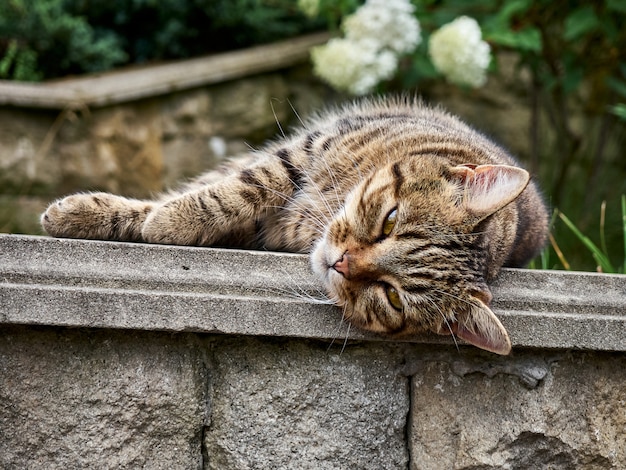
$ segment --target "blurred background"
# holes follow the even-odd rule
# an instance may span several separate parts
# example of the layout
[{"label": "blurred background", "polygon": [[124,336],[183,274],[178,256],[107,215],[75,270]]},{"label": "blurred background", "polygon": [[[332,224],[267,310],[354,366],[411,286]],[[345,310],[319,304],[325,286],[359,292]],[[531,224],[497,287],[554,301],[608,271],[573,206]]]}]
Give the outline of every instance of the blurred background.
[{"label": "blurred background", "polygon": [[[626,2],[621,0],[581,1],[480,0],[473,2],[445,0],[339,0],[111,0],[3,0],[0,4],[0,232],[41,234],[37,216],[53,198],[75,191],[104,190],[135,197],[148,197],[280,134],[317,109],[367,94],[414,93],[429,102],[439,103],[508,148],[537,178],[553,213],[552,242],[533,267],[624,272],[626,238],[626,156],[624,151],[626,122]],[[192,83],[184,78],[204,62],[209,70]],[[163,78],[172,65],[179,70],[180,79]],[[143,93],[127,93],[141,77]],[[236,70],[224,77],[211,64]]]}]

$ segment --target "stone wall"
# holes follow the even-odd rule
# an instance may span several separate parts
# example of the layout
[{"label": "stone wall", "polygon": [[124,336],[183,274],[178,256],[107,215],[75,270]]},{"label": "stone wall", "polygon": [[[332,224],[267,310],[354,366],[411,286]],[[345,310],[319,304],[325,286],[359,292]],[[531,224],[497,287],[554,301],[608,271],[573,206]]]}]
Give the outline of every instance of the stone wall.
[{"label": "stone wall", "polygon": [[[493,358],[466,348],[366,342],[344,346],[320,341],[254,337],[229,337],[187,333],[174,334],[4,326],[0,335],[0,467],[39,469],[83,468],[220,469],[407,469],[545,468],[569,470],[621,468],[626,458],[625,428],[626,359],[623,353],[516,350],[513,357],[502,360],[500,369],[493,367]],[[524,380],[523,373],[541,376],[533,386]]]},{"label": "stone wall", "polygon": [[307,257],[299,255],[0,235],[0,468],[59,469],[71,468],[232,469],[528,469],[621,469],[626,461],[626,340],[626,276],[513,270],[505,270],[493,285],[494,307],[510,334],[514,352],[508,357],[495,356],[435,335],[421,335],[403,343],[345,328],[338,309],[312,301],[319,288],[308,268]]}]

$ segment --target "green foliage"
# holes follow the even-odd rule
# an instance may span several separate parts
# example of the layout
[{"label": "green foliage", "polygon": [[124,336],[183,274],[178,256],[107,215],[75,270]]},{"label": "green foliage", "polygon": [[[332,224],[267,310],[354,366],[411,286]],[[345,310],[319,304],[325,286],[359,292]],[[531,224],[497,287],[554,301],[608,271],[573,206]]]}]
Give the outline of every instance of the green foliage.
[{"label": "green foliage", "polygon": [[23,80],[37,80],[43,77],[84,71],[93,72],[106,69],[125,60],[126,56],[120,47],[119,40],[111,31],[97,31],[82,17],[73,14],[66,9],[66,0],[5,0],[0,6],[0,72],[2,77]]},{"label": "green foliage", "polygon": [[[590,257],[578,249],[581,241],[592,253],[600,269],[612,272],[622,236],[619,225],[602,226],[600,249],[594,249],[599,245],[581,234],[588,232],[600,201],[617,199],[626,189],[626,168],[622,150],[626,132],[626,31],[623,27],[626,17],[622,3],[610,1],[589,2],[560,0],[518,0],[508,3],[496,14],[484,19],[484,35],[496,46],[516,50],[519,59],[518,67],[529,72],[531,79],[530,98],[532,117],[529,137],[531,166],[538,173],[552,205],[559,208],[559,223],[554,225],[554,236],[563,252],[577,269],[591,269]],[[619,215],[616,207],[610,207],[607,220],[616,220]]]},{"label": "green foliage", "polygon": [[281,39],[323,27],[323,21],[307,19],[297,8],[296,3],[288,0],[113,0],[105,2],[94,0],[1,0],[0,5],[0,77],[19,80],[36,80],[71,74],[100,71],[122,64],[189,57]]},{"label": "green foliage", "polygon": [[15,80],[28,81],[36,81],[41,79],[41,74],[37,69],[37,55],[34,51],[27,48],[20,49],[18,41],[14,39],[9,42],[4,56],[0,60],[0,79],[6,79],[11,78]]}]

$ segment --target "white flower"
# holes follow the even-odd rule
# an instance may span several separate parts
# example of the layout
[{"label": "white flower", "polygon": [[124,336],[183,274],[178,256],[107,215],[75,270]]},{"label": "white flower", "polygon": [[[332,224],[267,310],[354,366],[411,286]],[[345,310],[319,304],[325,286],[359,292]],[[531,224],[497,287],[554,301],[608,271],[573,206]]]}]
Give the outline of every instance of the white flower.
[{"label": "white flower", "polygon": [[474,87],[481,87],[486,81],[486,71],[491,59],[490,48],[488,44],[482,40],[481,30],[476,20],[463,16],[444,26],[432,34],[429,43],[429,54],[434,65],[450,82],[462,85],[468,85]]},{"label": "white flower", "polygon": [[342,25],[346,39],[357,41],[365,39],[377,41],[379,49],[389,49],[398,54],[404,54],[412,52],[421,43],[421,32],[419,23],[413,14],[414,6],[406,0],[369,0],[355,12],[345,19]]},{"label": "white flower", "polygon": [[378,51],[375,42],[368,40],[358,41],[358,42],[340,38],[333,38],[325,45],[316,47],[312,51],[312,58],[314,66],[314,72],[335,88],[357,95],[361,95],[371,92],[380,81],[391,78],[397,67],[397,57],[389,51]]},{"label": "white flower", "polygon": [[342,26],[346,38],[331,39],[326,45],[313,48],[312,55],[315,73],[337,89],[360,95],[371,92],[379,82],[391,78],[397,69],[399,56],[413,51],[421,41],[421,33],[419,23],[413,15],[414,7],[408,0],[368,0],[356,12],[345,19]]}]

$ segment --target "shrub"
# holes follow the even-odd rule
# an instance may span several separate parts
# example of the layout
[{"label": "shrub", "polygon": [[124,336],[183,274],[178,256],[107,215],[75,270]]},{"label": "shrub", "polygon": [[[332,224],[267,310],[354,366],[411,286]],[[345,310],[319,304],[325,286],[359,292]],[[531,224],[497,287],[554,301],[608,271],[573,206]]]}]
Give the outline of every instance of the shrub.
[{"label": "shrub", "polygon": [[57,76],[70,73],[91,72],[103,70],[125,61],[127,56],[121,47],[120,39],[111,31],[95,29],[83,17],[66,10],[66,0],[6,0],[0,4],[0,52],[3,58],[0,62],[0,77],[22,80],[37,80],[44,77]]},{"label": "shrub", "polygon": [[72,74],[105,70],[117,65],[189,57],[277,40],[321,28],[325,22],[307,18],[291,0],[113,0],[105,2],[96,0],[3,0],[0,4],[0,77],[19,80],[37,80]]}]

